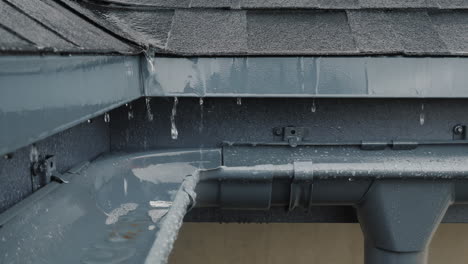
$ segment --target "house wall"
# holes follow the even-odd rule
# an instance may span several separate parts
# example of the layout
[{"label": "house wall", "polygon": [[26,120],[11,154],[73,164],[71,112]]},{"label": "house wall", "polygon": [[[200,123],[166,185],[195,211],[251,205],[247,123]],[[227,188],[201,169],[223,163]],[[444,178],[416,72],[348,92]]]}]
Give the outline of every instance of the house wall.
[{"label": "house wall", "polygon": [[[208,223],[184,223],[171,256],[170,264],[188,263],[195,264],[202,263],[206,264],[233,263],[275,264],[292,263],[299,264],[303,263],[312,264],[363,264],[363,238],[358,224],[290,224],[286,223],[266,224],[230,224]],[[436,233],[430,247],[429,264],[460,264],[468,262],[468,238],[468,225],[460,224],[442,224]]]}]

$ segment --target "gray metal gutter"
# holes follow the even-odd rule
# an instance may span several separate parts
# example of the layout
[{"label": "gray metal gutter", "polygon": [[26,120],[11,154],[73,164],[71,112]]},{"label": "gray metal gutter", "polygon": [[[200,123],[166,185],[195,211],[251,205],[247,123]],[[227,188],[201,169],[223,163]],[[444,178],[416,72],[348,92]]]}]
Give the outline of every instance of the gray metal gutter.
[{"label": "gray metal gutter", "polygon": [[266,97],[284,98],[288,97],[313,98],[326,97],[349,98],[468,98],[467,82],[468,58],[416,57],[227,57],[208,58],[149,57],[150,56],[12,56],[0,57],[0,155],[11,152],[104,113],[114,108],[143,96],[174,97]]},{"label": "gray metal gutter", "polygon": [[465,162],[435,162],[428,158],[417,157],[403,161],[390,161],[382,163],[313,163],[309,161],[301,161],[283,165],[273,165],[269,164],[243,167],[222,167],[210,170],[199,171],[200,182],[196,189],[198,195],[197,206],[218,207],[224,209],[269,210],[273,207],[286,207],[291,211],[298,207],[307,210],[312,206],[327,205],[353,205],[356,209],[365,239],[365,264],[427,264],[428,246],[432,237],[449,206],[456,203],[468,203],[466,190],[468,170]]},{"label": "gray metal gutter", "polygon": [[61,56],[7,56],[0,59],[0,154],[5,154],[40,140],[104,113],[141,96],[140,85],[140,62],[138,57],[112,56],[76,56],[71,57]]},{"label": "gray metal gutter", "polygon": [[[247,166],[221,166],[225,161],[225,154],[222,149],[205,149],[195,148],[128,154],[115,154],[102,158],[74,171],[77,175],[67,174],[65,178],[71,182],[67,184],[55,184],[45,187],[0,216],[0,235],[8,242],[0,250],[4,262],[24,263],[43,258],[52,263],[90,263],[120,261],[130,261],[134,263],[167,263],[185,215],[192,206],[205,207],[219,207],[223,209],[268,210],[274,207],[291,211],[297,209],[309,210],[312,206],[353,205],[356,209],[365,239],[365,264],[427,264],[428,244],[448,208],[453,204],[468,202],[468,166],[465,153],[442,156],[436,162],[431,156],[421,155],[406,156],[400,152],[399,158],[388,158],[378,162],[372,160],[313,162],[302,157],[291,163]],[[31,249],[31,253],[15,255],[23,248]],[[43,243],[37,243],[36,239],[45,239]],[[55,238],[50,243],[46,238]]]},{"label": "gray metal gutter", "polygon": [[182,225],[184,217],[188,211],[194,206],[196,198],[195,188],[199,180],[198,170],[191,175],[187,176],[182,183],[180,189],[177,193],[172,204],[165,217],[164,221],[161,225],[160,229],[145,260],[144,264],[150,264],[167,263],[169,259],[169,256],[172,251],[173,247],[179,231]]},{"label": "gray metal gutter", "polygon": [[167,263],[171,251],[186,212],[194,205],[196,195],[194,189],[198,180],[196,172],[199,168],[215,168],[221,165],[221,149],[179,149],[177,150],[156,151],[128,154],[116,154],[104,156],[86,166],[81,166],[63,175],[69,183],[63,184],[53,183],[46,186],[0,215],[0,263],[145,263]]},{"label": "gray metal gutter", "polygon": [[295,57],[220,57],[214,58],[202,57],[186,58],[158,57],[147,60],[147,70],[144,74],[145,84],[145,95],[150,96],[231,97],[303,97],[376,98],[468,98],[467,82],[468,58],[422,57]]}]

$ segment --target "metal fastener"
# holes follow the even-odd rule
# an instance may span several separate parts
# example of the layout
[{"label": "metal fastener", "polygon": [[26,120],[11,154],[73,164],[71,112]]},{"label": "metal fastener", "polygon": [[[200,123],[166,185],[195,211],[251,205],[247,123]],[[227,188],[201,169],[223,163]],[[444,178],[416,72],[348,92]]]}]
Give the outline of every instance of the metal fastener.
[{"label": "metal fastener", "polygon": [[464,130],[464,127],[461,125],[456,125],[455,127],[454,125],[453,131],[456,135],[460,135],[463,134]]}]

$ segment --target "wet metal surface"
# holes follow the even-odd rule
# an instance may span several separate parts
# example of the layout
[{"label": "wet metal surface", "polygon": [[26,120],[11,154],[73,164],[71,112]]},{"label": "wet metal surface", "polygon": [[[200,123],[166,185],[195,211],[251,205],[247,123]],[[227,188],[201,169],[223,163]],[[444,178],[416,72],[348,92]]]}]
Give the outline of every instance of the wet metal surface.
[{"label": "wet metal surface", "polygon": [[[125,57],[86,56],[68,57],[51,56],[47,57],[29,56],[25,57],[6,56],[0,60],[0,123],[0,154],[4,154],[42,139],[142,96],[199,97],[283,97],[396,98],[468,98],[468,91],[465,87],[468,64],[465,58],[420,58],[386,57],[238,57],[207,58]],[[427,120],[423,103],[420,107],[419,123],[423,126]],[[313,102],[309,107],[313,113],[320,111],[320,106]],[[154,119],[154,114],[149,110],[148,120]],[[106,115],[106,121],[110,122],[111,116]],[[242,101],[238,99],[238,105],[242,105]]]},{"label": "wet metal surface", "polygon": [[[184,178],[199,168],[212,168],[220,165],[220,150],[196,150],[184,150],[140,153],[128,155],[124,154],[109,156],[92,163],[77,175],[69,174],[65,176],[71,182],[57,187],[42,198],[21,209],[19,214],[12,217],[7,214],[16,210],[9,210],[0,216],[0,220],[6,219],[0,229],[0,263],[143,263],[159,229],[164,222],[164,215],[168,212]],[[13,208],[22,207],[22,202]]]},{"label": "wet metal surface", "polygon": [[140,97],[139,68],[139,57],[123,57],[87,56],[69,57],[51,56],[47,57],[27,56],[7,56],[0,59],[0,154],[6,153],[45,138],[134,99]]},{"label": "wet metal surface", "polygon": [[465,73],[468,69],[468,60],[463,58],[418,58],[396,57],[229,57],[207,58],[175,58],[157,57],[147,61],[147,71],[145,75],[145,90],[147,96],[184,96],[207,97],[360,97],[383,98],[453,98],[468,97],[468,90],[465,85],[468,80]]},{"label": "wet metal surface", "polygon": [[[235,98],[204,98],[204,104],[200,105],[198,98],[178,98],[177,113],[174,119],[178,134],[177,141],[171,138],[173,98],[152,98],[149,105],[154,118],[150,122],[147,117],[147,106],[144,99],[133,102],[134,119],[128,120],[127,115],[128,109],[120,108],[112,112],[111,133],[111,149],[120,151],[132,149],[137,151],[161,148],[213,147],[221,146],[223,142],[234,143],[257,143],[262,142],[285,143],[283,137],[273,135],[273,128],[291,126],[308,128],[311,132],[303,139],[303,143],[337,143],[369,141],[373,142],[402,141],[417,142],[435,140],[453,141],[453,126],[468,123],[467,115],[468,105],[464,99],[446,99],[442,100],[410,99],[401,100],[387,99],[346,99],[270,98],[266,99],[252,98],[243,98],[240,106]],[[425,114],[425,125],[420,124],[420,114]],[[316,112],[310,111],[315,102]],[[424,110],[420,109],[423,102],[425,106]]]},{"label": "wet metal surface", "polygon": [[104,122],[103,118],[96,118],[90,123],[83,123],[49,137],[34,144],[34,147],[30,145],[19,149],[12,153],[8,154],[9,158],[4,158],[0,159],[0,196],[0,214],[4,211],[32,193],[31,158],[34,150],[36,155],[45,156],[50,155],[54,155],[56,159],[56,167],[59,173],[63,173],[83,162],[94,160],[98,155],[109,151],[110,138],[109,137],[109,126]]}]

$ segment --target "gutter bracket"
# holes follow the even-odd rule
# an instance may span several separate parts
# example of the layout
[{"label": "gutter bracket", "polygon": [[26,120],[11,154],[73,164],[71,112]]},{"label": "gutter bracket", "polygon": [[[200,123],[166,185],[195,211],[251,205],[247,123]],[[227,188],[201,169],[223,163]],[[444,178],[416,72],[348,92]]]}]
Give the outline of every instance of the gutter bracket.
[{"label": "gutter bracket", "polygon": [[61,174],[57,171],[56,167],[57,165],[56,160],[54,155],[39,155],[36,161],[31,162],[31,179],[33,192],[43,187],[52,181],[59,183],[68,183],[68,181],[64,180]]},{"label": "gutter bracket", "polygon": [[298,146],[300,142],[302,142],[307,135],[309,131],[309,129],[305,127],[300,127],[289,126],[285,127],[277,127],[273,129],[273,134],[276,136],[281,136],[283,137],[283,141],[288,142],[289,146],[292,147],[296,147]]},{"label": "gutter bracket", "polygon": [[313,178],[312,161],[304,161],[302,162],[293,162],[294,172],[294,177],[291,183],[290,188],[290,192],[289,211],[291,211],[298,207],[306,206],[305,207],[309,211],[312,205]]}]

